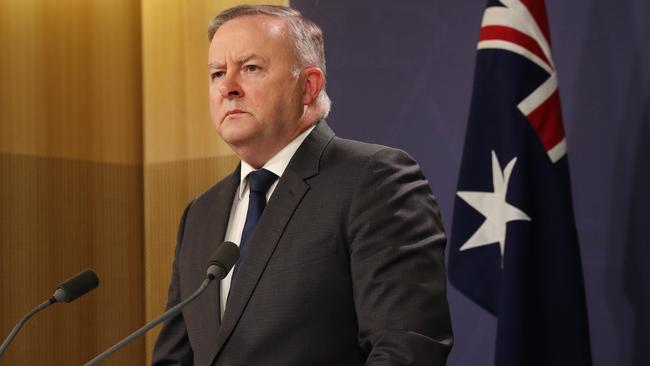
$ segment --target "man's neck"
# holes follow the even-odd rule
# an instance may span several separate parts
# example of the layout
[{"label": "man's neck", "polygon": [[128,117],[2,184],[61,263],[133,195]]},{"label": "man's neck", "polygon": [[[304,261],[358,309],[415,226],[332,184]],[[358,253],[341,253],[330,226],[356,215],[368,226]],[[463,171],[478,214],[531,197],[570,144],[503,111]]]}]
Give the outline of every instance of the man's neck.
[{"label": "man's neck", "polygon": [[248,146],[244,148],[242,147],[238,148],[232,147],[238,157],[242,161],[244,161],[252,167],[256,169],[262,168],[265,164],[294,141],[306,131],[311,129],[319,121],[316,118],[313,122],[303,125],[293,133],[289,139],[268,149],[264,149],[260,146]]},{"label": "man's neck", "polygon": [[245,161],[242,161],[240,179],[243,181],[247,174],[254,170],[262,168],[269,170],[279,177],[281,177],[295,154],[304,141],[316,126],[314,124],[295,138],[281,150],[262,165],[258,166],[252,165]]}]

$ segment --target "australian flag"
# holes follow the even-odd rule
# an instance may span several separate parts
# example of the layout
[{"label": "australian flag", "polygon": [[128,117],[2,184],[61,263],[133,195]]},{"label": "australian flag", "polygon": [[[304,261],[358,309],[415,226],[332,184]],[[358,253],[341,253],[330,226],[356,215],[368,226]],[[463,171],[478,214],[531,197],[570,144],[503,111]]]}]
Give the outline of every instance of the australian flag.
[{"label": "australian flag", "polygon": [[567,147],[561,114],[556,69],[551,57],[551,46],[544,0],[489,0],[484,15],[479,38],[472,99],[455,204],[449,260],[449,277],[454,286],[498,319],[495,366],[532,366],[591,365],[591,357],[583,276],[573,211],[567,155]]}]

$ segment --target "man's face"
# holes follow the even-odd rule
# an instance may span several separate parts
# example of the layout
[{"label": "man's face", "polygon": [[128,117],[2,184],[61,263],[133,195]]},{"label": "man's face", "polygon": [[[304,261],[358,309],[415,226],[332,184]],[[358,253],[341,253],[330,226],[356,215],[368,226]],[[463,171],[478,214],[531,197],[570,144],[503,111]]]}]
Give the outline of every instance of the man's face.
[{"label": "man's face", "polygon": [[296,63],[288,31],[281,20],[263,15],[255,15],[233,19],[221,26],[214,36],[209,50],[210,90],[210,108],[213,122],[223,140],[229,144],[242,159],[252,163],[247,159],[253,154],[252,160],[261,159],[262,164],[304,130],[300,120],[303,110],[303,82],[292,73]]}]

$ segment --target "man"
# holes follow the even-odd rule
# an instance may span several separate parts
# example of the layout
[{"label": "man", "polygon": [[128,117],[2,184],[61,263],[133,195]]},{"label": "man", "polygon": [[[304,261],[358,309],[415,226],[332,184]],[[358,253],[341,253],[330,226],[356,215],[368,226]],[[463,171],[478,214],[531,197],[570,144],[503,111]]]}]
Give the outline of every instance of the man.
[{"label": "man", "polygon": [[167,307],[173,306],[193,292],[203,280],[207,257],[224,239],[240,245],[241,257],[234,270],[217,286],[213,286],[162,329],[154,353],[154,365],[443,365],[451,346],[451,328],[445,292],[444,251],[445,240],[438,209],[427,182],[416,163],[402,151],[337,138],[323,119],[329,111],[329,100],[325,92],[325,63],[322,33],[318,27],[291,8],[272,6],[240,6],[225,11],[214,18],[209,28],[210,108],[215,128],[242,161],[237,170],[194,200],[182,215]]}]

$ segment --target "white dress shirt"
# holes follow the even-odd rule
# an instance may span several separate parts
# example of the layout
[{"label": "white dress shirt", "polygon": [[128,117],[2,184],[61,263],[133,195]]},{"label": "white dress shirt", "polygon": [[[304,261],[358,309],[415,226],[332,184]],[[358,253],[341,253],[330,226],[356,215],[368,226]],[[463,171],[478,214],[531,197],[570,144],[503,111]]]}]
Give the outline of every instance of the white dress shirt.
[{"label": "white dress shirt", "polygon": [[[248,175],[255,169],[246,162],[241,161],[241,165],[240,184],[234,197],[224,241],[232,242],[238,245],[240,244],[243,229],[248,211],[249,195]],[[279,177],[271,186],[268,191],[266,197],[267,203],[291,159],[304,140],[316,126],[312,126],[297,137],[268,161],[262,168],[270,171]],[[225,311],[233,270],[221,281],[220,297],[221,295],[220,313],[222,318]],[[255,253],[249,251],[247,255],[255,255]]]}]

